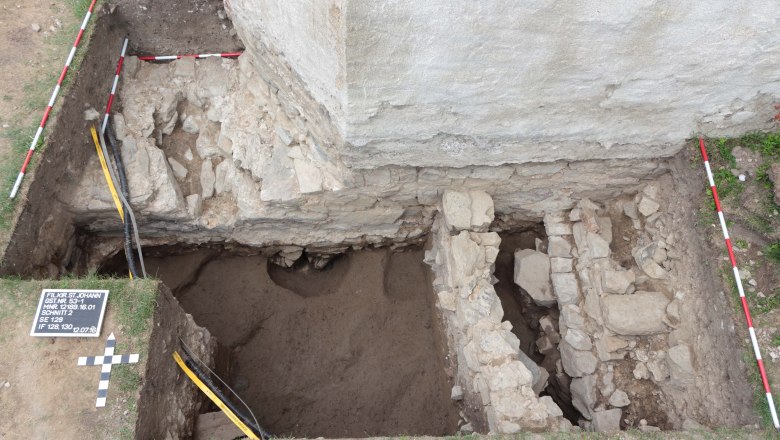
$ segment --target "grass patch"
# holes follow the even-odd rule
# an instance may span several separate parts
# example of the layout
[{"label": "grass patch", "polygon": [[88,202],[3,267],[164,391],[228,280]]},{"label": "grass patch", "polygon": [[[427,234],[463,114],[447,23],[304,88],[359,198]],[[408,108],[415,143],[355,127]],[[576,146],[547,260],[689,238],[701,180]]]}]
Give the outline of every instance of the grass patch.
[{"label": "grass patch", "polygon": [[[52,91],[91,1],[87,0],[66,0],[66,5],[73,17],[65,19],[62,29],[47,38],[44,44],[44,53],[49,54],[43,63],[50,66],[37,72],[35,76],[21,86],[25,95],[19,106],[27,111],[8,119],[9,128],[1,134],[9,140],[10,148],[6,155],[0,158],[0,210],[0,258],[4,252],[14,220],[16,201],[20,198],[10,199],[8,195],[17,177],[21,164],[30,145]],[[90,43],[96,18],[94,16],[87,27],[81,43],[71,64],[70,71],[64,81],[58,102],[53,109],[50,121],[54,120],[61,107],[62,99],[79,70]],[[39,156],[45,147],[45,132],[36,147],[37,152],[27,170],[27,180],[38,164],[35,156]],[[2,98],[8,102],[12,98],[7,95]]]},{"label": "grass patch", "polygon": [[780,242],[776,242],[768,245],[764,250],[765,256],[771,261],[777,264],[780,264]]},{"label": "grass patch", "polygon": [[[753,400],[754,406],[761,420],[761,426],[767,430],[770,430],[777,434],[774,428],[768,401],[764,392],[763,384],[753,352],[748,350],[743,350],[743,360],[748,367],[748,377],[749,381],[753,386],[754,391]],[[777,406],[775,403],[775,410],[777,410]]]},{"label": "grass patch", "polygon": [[[0,325],[27,319],[31,316],[39,300],[41,290],[45,288],[62,289],[108,289],[110,293],[108,301],[108,309],[114,318],[112,328],[104,328],[102,332],[104,339],[110,331],[118,331],[117,352],[123,354],[128,353],[141,353],[143,363],[147,357],[149,338],[151,334],[159,281],[151,279],[140,279],[134,280],[110,278],[91,274],[82,278],[68,277],[58,280],[23,280],[16,277],[0,278]],[[140,386],[142,370],[136,365],[118,365],[113,368],[109,398],[113,405],[120,405],[119,415],[111,420],[101,419],[101,424],[112,431],[103,433],[105,438],[134,438],[137,415],[136,393]],[[45,340],[31,338],[30,347],[34,349],[41,343],[49,344]],[[10,335],[0,332],[0,341]],[[94,384],[89,384],[90,390],[94,393]],[[18,353],[5,353],[12,356]]]},{"label": "grass patch", "polygon": [[750,148],[751,150],[760,152],[762,155],[772,157],[780,157],[780,133],[769,133],[753,132],[735,140],[745,147]]}]

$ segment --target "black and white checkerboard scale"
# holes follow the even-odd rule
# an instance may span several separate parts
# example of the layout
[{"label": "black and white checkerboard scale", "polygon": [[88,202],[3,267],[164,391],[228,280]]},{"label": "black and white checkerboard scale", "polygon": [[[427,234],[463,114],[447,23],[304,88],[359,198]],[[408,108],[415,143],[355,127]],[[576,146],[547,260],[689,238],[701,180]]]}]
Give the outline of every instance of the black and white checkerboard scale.
[{"label": "black and white checkerboard scale", "polygon": [[111,374],[112,366],[119,364],[133,364],[139,362],[139,354],[121,355],[114,355],[116,340],[114,333],[110,333],[105,346],[104,355],[100,356],[86,356],[78,358],[78,366],[101,366],[101,372],[96,401],[96,407],[105,407],[108,387]]}]

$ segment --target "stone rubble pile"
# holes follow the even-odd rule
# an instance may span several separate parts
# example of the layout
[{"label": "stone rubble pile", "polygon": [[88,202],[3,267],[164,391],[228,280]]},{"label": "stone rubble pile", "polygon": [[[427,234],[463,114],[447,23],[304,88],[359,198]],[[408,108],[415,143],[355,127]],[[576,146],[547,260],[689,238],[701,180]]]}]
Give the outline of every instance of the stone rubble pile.
[{"label": "stone rubble pile", "polygon": [[[539,305],[549,307],[556,303],[560,311],[558,323],[553,323],[548,316],[540,320],[540,336],[536,343],[537,350],[546,357],[542,365],[551,368],[550,376],[559,386],[568,387],[572,403],[583,417],[580,426],[593,431],[615,431],[631,422],[622,420],[622,409],[630,405],[633,399],[646,399],[650,397],[637,394],[648,381],[660,393],[668,387],[684,388],[691,385],[694,375],[694,357],[689,345],[680,340],[673,341],[667,335],[680,321],[680,299],[672,295],[665,283],[674,267],[674,233],[666,230],[664,215],[659,210],[658,187],[649,184],[634,199],[622,203],[622,220],[632,225],[637,235],[631,254],[634,265],[623,267],[617,261],[628,261],[612,254],[612,241],[626,238],[613,236],[613,221],[605,209],[585,198],[570,211],[545,214],[544,223],[548,238],[546,250],[518,250],[515,254],[515,282]],[[638,429],[652,431],[658,429],[646,423],[640,426],[636,419]],[[626,368],[634,377],[615,377]],[[616,388],[618,382],[625,385],[625,389]]]},{"label": "stone rubble pile", "polygon": [[562,417],[562,411],[549,396],[537,397],[547,380],[542,370],[519,349],[520,340],[511,332],[512,325],[503,319],[503,309],[494,288],[493,266],[499,251],[500,238],[496,232],[483,232],[493,219],[492,199],[484,192],[457,192],[447,191],[443,194],[441,210],[434,223],[433,247],[426,255],[426,262],[431,265],[436,276],[434,286],[437,293],[437,305],[441,312],[457,371],[453,395],[465,401],[468,408],[477,408],[467,416],[469,428],[485,428],[493,433],[510,434],[522,431],[569,430],[572,425]]}]

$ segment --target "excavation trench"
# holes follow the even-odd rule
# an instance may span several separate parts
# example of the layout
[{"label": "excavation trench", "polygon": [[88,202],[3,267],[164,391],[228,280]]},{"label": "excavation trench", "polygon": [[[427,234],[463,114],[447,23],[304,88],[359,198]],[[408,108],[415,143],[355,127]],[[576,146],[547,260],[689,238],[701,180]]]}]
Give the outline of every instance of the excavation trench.
[{"label": "excavation trench", "polygon": [[[272,264],[262,254],[248,250],[159,248],[147,250],[147,270],[161,278],[199,325],[206,327],[226,349],[230,362],[226,374],[230,384],[252,408],[260,424],[276,435],[302,437],[364,437],[386,435],[447,435],[457,432],[458,408],[450,398],[450,385],[444,369],[445,348],[441,345],[439,325],[434,313],[429,269],[423,264],[423,249],[398,252],[382,249],[349,252],[331,261],[324,270],[316,270],[303,258],[289,269]],[[123,261],[118,259],[103,266],[104,272],[121,272]]]},{"label": "excavation trench", "polygon": [[[227,362],[216,366],[253,409],[261,425],[279,436],[362,437],[384,435],[449,435],[468,421],[477,432],[490,430],[483,414],[506,401],[504,424],[493,426],[493,432],[564,429],[553,409],[543,427],[526,418],[527,403],[549,396],[572,424],[599,431],[604,413],[618,414],[619,428],[641,427],[641,421],[662,429],[683,428],[695,420],[707,425],[740,426],[753,419],[750,390],[725,299],[706,266],[689,207],[671,199],[696,200],[688,162],[631,160],[531,163],[492,167],[432,168],[408,166],[345,170],[337,159],[338,145],[295,108],[297,94],[268,83],[251,59],[179,61],[168,64],[144,64],[129,57],[112,117],[120,135],[150,274],[158,275],[174,292],[183,308],[220,340]],[[90,143],[84,109],[102,110],[123,36],[130,31],[131,54],[231,51],[240,49],[216,0],[199,2],[186,26],[176,26],[182,2],[139,0],[101,11],[95,23],[95,36],[75,83],[69,90],[36,171],[21,197],[25,202],[1,267],[2,274],[46,278],[90,270],[101,263],[101,273],[127,276],[124,254],[116,254],[122,231]],[[429,263],[440,268],[438,285],[422,249],[393,252],[389,246],[423,242],[427,234],[440,235],[440,255],[454,255],[453,239],[482,258],[494,245],[480,225],[463,232],[435,226],[443,213],[442,196],[447,190],[491,194],[490,213],[525,221],[553,213],[544,223],[512,224],[502,235],[494,270],[489,262],[469,273],[451,272],[446,259]],[[517,353],[480,351],[469,377],[464,349],[505,337],[500,328],[480,329],[457,311],[464,308],[488,315],[497,294],[502,315],[494,324],[511,323],[522,353],[550,376],[531,397],[524,384],[495,398],[479,389],[498,364],[511,365]],[[545,249],[552,240],[565,248],[566,274],[549,272],[551,277],[572,280],[573,293],[565,305],[540,306],[514,283],[514,253],[519,249]],[[653,328],[638,334],[629,326],[607,326],[600,312],[638,298],[659,309]],[[305,249],[312,252],[312,264],[302,257],[286,269],[271,263],[281,243],[294,244],[287,258]],[[569,334],[569,352],[573,379],[562,369],[558,341]],[[473,274],[483,276],[473,291],[484,295],[460,295]],[[647,198],[661,208],[648,216],[635,211]],[[239,243],[248,247],[178,245],[153,247],[176,243]],[[577,333],[563,325],[568,316],[584,322]],[[451,400],[452,386],[463,386],[463,401]],[[578,390],[580,411],[574,406],[570,390]],[[660,277],[648,277],[645,269],[657,267]],[[608,285],[605,274],[628,285]],[[638,250],[655,249],[650,260]],[[314,269],[338,254],[323,270]]]},{"label": "excavation trench", "polygon": [[[539,246],[546,246],[546,236],[543,224],[539,223],[500,233],[501,241],[494,272],[497,282],[494,287],[499,298],[504,312],[504,319],[512,323],[512,332],[520,341],[520,350],[549,375],[546,386],[540,391],[540,396],[549,395],[561,409],[568,420],[576,425],[583,415],[573,406],[569,389],[571,378],[557,367],[561,358],[557,346],[559,338],[558,333],[559,310],[557,305],[546,307],[537,305],[528,294],[514,282],[515,260],[514,255],[516,251],[526,249],[535,249]],[[554,344],[548,349],[540,348],[537,343],[544,336]],[[539,324],[542,320],[546,325]]]}]

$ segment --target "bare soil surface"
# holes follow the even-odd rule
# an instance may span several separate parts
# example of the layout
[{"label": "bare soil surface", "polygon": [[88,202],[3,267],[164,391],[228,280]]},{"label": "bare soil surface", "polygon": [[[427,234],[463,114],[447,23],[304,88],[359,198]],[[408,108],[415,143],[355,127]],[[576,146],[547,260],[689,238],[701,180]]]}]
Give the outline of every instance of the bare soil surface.
[{"label": "bare soil surface", "polygon": [[261,425],[276,435],[303,437],[365,437],[381,435],[447,435],[457,430],[458,411],[450,396],[450,385],[444,371],[444,352],[434,322],[431,285],[421,249],[402,253],[380,250],[351,252],[338,258],[326,270],[318,271],[302,263],[290,270],[270,265],[264,256],[220,256],[209,249],[176,256],[147,259],[147,266],[172,288],[186,311],[233,351],[232,385],[253,409]]},{"label": "bare soil surface", "polygon": [[225,17],[223,2],[218,0],[187,0],[169,1],[147,0],[111,0],[110,5],[114,8],[120,22],[126,23],[130,39],[129,53],[137,55],[162,55],[233,52],[243,49],[243,45],[235,35],[231,22]]},{"label": "bare soil surface", "polygon": [[4,281],[0,294],[0,384],[0,439],[108,439],[131,438],[135,423],[135,412],[128,411],[135,406],[136,391],[134,385],[125,390],[121,377],[143,376],[146,368],[147,357],[144,351],[138,364],[113,366],[106,407],[96,408],[95,403],[100,372],[99,366],[77,366],[78,356],[94,356],[103,354],[107,336],[113,332],[117,339],[117,354],[138,353],[145,345],[148,332],[137,338],[128,337],[125,328],[118,324],[116,305],[110,295],[100,338],[44,338],[28,336],[43,283],[17,283]]}]

